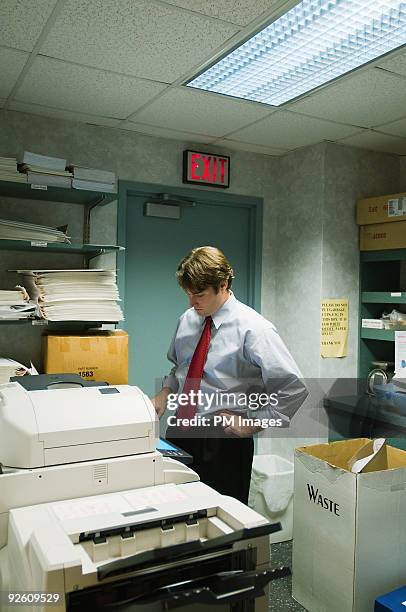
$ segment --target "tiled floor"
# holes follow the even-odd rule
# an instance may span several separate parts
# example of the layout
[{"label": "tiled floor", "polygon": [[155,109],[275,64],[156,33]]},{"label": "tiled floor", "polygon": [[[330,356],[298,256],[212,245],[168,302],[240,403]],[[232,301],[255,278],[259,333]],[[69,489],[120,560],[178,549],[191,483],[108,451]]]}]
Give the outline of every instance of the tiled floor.
[{"label": "tiled floor", "polygon": [[[293,599],[291,595],[291,577],[287,577],[271,582],[270,594],[269,611],[276,612],[297,612],[306,610],[302,606]],[[276,544],[272,544],[271,549],[271,557],[272,567],[278,567],[285,566],[292,567],[292,541]]]}]

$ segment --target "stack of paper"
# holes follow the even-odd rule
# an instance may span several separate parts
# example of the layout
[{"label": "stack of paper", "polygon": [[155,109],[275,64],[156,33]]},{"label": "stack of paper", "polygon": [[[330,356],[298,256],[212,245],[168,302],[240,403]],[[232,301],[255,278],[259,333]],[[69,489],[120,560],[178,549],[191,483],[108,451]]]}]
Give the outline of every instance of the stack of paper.
[{"label": "stack of paper", "polygon": [[117,302],[120,301],[116,281],[116,272],[112,270],[96,269],[84,269],[80,270],[17,270],[23,275],[24,285],[27,289],[31,299],[38,303],[42,317],[51,321],[84,321],[115,322],[123,320],[123,314]]},{"label": "stack of paper", "polygon": [[22,287],[18,286],[15,290],[0,290],[0,320],[11,320],[29,318],[33,318],[36,313],[37,307],[34,302],[30,302],[28,292]]},{"label": "stack of paper", "polygon": [[22,162],[19,166],[19,171],[26,173],[28,182],[32,184],[49,185],[67,188],[71,188],[72,184],[72,173],[66,170],[66,160],[61,158],[50,157],[25,151]]},{"label": "stack of paper", "polygon": [[29,373],[29,369],[23,365],[11,359],[0,357],[0,384],[9,383],[10,377],[17,376],[22,376]]},{"label": "stack of paper", "polygon": [[20,173],[17,169],[17,162],[16,158],[0,157],[0,180],[27,183],[27,175]]},{"label": "stack of paper", "polygon": [[83,167],[72,165],[68,167],[73,173],[72,187],[76,189],[98,191],[108,193],[117,193],[117,185],[115,173],[110,171]]},{"label": "stack of paper", "polygon": [[42,226],[34,224],[8,220],[0,219],[0,239],[17,240],[25,240],[35,242],[56,242],[69,243],[70,241],[67,235],[63,231],[45,226]]}]

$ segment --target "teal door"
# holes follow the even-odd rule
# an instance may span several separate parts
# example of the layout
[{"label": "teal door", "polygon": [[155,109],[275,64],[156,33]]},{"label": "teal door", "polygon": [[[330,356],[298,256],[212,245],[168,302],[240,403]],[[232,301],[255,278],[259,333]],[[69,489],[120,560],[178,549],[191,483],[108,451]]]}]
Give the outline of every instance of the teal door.
[{"label": "teal door", "polygon": [[186,296],[177,283],[175,273],[180,260],[194,247],[206,245],[216,246],[224,251],[234,269],[233,289],[239,300],[259,309],[259,262],[260,244],[256,235],[260,227],[259,201],[241,201],[235,196],[222,196],[220,200],[217,194],[194,192],[190,190],[177,190],[176,194],[185,199],[185,193],[192,194],[193,205],[180,206],[180,219],[171,219],[144,215],[145,203],[157,194],[138,195],[128,188],[121,191],[119,214],[119,243],[126,246],[125,254],[119,263],[119,280],[120,292],[124,299],[125,322],[123,326],[129,333],[129,384],[137,385],[150,396],[160,389],[162,377],[168,373],[171,367],[166,355],[178,317],[189,307]]}]

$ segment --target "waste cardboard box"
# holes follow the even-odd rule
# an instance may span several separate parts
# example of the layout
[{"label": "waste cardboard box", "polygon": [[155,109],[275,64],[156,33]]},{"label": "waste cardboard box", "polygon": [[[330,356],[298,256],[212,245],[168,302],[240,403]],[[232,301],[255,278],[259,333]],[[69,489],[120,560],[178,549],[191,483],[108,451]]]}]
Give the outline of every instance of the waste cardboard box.
[{"label": "waste cardboard box", "polygon": [[406,566],[406,452],[384,444],[360,472],[354,474],[355,460],[368,456],[373,444],[370,440],[363,438],[297,448],[295,452],[294,481],[293,560],[293,597],[310,612],[372,612],[376,597],[404,585]]},{"label": "waste cardboard box", "polygon": [[376,599],[375,604],[374,612],[405,612],[406,608],[406,585],[396,590],[381,596]]},{"label": "waste cardboard box", "polygon": [[283,542],[292,539],[293,513],[293,463],[277,455],[265,454],[254,456],[253,461],[251,482],[249,498],[249,506],[273,523],[281,522],[282,530],[269,536],[271,543]]},{"label": "waste cardboard box", "polygon": [[45,373],[76,373],[86,380],[106,381],[111,384],[128,384],[128,334],[122,330],[113,331],[70,335],[66,334],[51,334],[43,336],[43,357]]}]

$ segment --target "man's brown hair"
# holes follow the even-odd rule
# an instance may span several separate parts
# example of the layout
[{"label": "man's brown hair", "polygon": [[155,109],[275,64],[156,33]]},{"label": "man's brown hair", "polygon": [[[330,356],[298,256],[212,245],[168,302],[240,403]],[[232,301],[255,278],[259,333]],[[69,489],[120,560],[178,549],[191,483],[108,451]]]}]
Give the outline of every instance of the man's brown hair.
[{"label": "man's brown hair", "polygon": [[192,249],[179,264],[176,274],[179,285],[185,290],[197,293],[206,289],[211,286],[217,294],[221,284],[225,282],[228,290],[231,286],[233,277],[233,271],[229,262],[221,250],[215,247],[207,246]]}]

